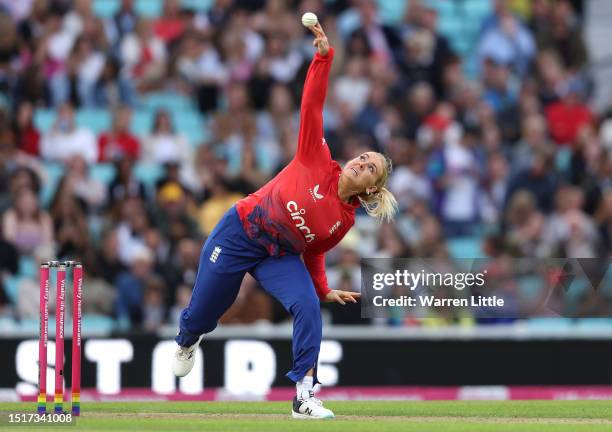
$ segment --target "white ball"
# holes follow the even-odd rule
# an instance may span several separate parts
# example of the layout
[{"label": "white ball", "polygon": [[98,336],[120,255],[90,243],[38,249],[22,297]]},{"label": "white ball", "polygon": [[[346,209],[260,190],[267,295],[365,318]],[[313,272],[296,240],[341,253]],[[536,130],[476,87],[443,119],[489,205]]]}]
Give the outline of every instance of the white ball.
[{"label": "white ball", "polygon": [[310,27],[315,25],[318,23],[318,19],[316,15],[311,12],[307,12],[303,14],[301,19],[302,23],[305,27]]}]

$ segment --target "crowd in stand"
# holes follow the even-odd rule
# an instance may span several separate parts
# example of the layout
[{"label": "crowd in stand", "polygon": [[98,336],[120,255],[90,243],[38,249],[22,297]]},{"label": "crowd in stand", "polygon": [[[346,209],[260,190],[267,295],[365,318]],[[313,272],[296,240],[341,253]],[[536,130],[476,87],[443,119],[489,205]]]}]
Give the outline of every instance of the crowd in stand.
[{"label": "crowd in stand", "polygon": [[[85,312],[115,317],[118,327],[154,330],[164,323],[174,323],[189,297],[203,242],[221,216],[234,202],[264,184],[292,158],[297,144],[300,92],[313,50],[309,34],[298,20],[305,10],[316,12],[336,52],[325,110],[325,137],[334,158],[341,163],[368,149],[386,152],[395,163],[389,186],[401,204],[396,222],[379,226],[363,216],[338,248],[328,254],[328,276],[334,288],[359,290],[359,257],[436,257],[449,255],[448,242],[456,238],[480,238],[484,255],[522,257],[604,257],[612,254],[612,112],[594,112],[588,99],[597,90],[588,73],[589,58],[574,1],[564,0],[491,0],[491,13],[482,23],[472,51],[460,55],[438,28],[437,11],[425,0],[407,0],[403,17],[395,23],[382,23],[374,0],[266,0],[216,0],[205,13],[184,9],[178,0],[164,0],[162,13],[156,19],[137,15],[133,0],[124,0],[111,20],[95,16],[90,0],[0,0],[0,86],[5,102],[0,114],[0,264],[5,276],[18,271],[19,257],[74,259],[84,262],[87,279]],[[205,142],[192,142],[174,126],[175,112],[158,109],[150,133],[139,136],[130,130],[132,113],[142,109],[142,97],[160,90],[190,97],[209,133]],[[225,322],[281,321],[288,316],[248,277],[234,306],[224,318]],[[0,313],[20,319],[36,318],[37,279],[22,278],[15,299],[0,288]],[[112,127],[98,135],[75,122],[75,109],[107,109],[113,113]],[[61,162],[65,171],[48,206],[39,198],[48,162]],[[163,175],[150,190],[133,173],[137,162],[163,166]],[[91,164],[113,163],[117,175],[108,185],[89,175]],[[56,108],[57,118],[48,130],[39,130],[34,121],[37,108]],[[335,322],[358,322],[360,314],[332,310]],[[473,75],[465,73],[469,60],[476,65]]]}]

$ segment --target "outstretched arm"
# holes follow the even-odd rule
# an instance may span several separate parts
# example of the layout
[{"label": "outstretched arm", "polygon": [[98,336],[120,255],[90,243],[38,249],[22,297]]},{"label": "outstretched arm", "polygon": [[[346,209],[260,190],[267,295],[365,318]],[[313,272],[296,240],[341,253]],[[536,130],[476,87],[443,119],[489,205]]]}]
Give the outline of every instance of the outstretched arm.
[{"label": "outstretched arm", "polygon": [[331,68],[334,54],[333,48],[329,46],[328,40],[319,23],[308,28],[314,33],[315,37],[313,44],[318,48],[308,70],[303,90],[300,117],[300,124],[297,157],[305,161],[317,156],[322,151],[328,151],[322,148],[323,142],[323,108],[327,90],[329,73]]}]

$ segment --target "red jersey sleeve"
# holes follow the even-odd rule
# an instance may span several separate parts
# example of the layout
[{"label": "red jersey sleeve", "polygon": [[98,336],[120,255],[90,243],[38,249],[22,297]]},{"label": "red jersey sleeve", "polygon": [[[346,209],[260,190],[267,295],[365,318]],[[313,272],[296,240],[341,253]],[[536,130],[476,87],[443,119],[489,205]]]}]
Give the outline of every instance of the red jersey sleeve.
[{"label": "red jersey sleeve", "polygon": [[328,285],[325,269],[325,253],[306,251],[303,254],[303,259],[306,267],[312,278],[317,295],[321,301],[323,300],[327,294],[331,291]]},{"label": "red jersey sleeve", "polygon": [[300,122],[298,146],[296,157],[305,162],[310,161],[322,151],[328,151],[326,148],[322,150],[323,128],[323,108],[327,91],[329,75],[334,55],[334,50],[331,46],[326,56],[322,56],[317,51],[309,67],[305,81],[302,97],[300,116]]}]

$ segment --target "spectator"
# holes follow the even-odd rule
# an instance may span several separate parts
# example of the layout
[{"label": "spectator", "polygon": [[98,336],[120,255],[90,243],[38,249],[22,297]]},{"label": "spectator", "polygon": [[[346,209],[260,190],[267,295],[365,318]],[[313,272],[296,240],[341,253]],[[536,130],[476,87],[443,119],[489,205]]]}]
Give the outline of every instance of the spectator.
[{"label": "spectator", "polygon": [[441,170],[434,178],[435,184],[440,196],[439,212],[444,224],[445,231],[448,236],[461,236],[473,234],[474,225],[478,220],[479,216],[478,207],[478,199],[480,179],[480,168],[475,149],[479,138],[475,131],[466,130],[459,142],[446,141],[443,147],[436,157]]},{"label": "spectator", "polygon": [[370,91],[370,80],[368,79],[365,59],[354,57],[349,59],[346,68],[346,74],[339,77],[335,80],[334,93],[335,101],[340,105],[340,109],[346,110],[351,119],[364,108],[367,102]]},{"label": "spectator", "polygon": [[153,24],[153,30],[156,36],[158,37],[167,44],[171,43],[180,38],[184,32],[186,27],[185,20],[181,13],[179,0],[164,0],[162,12],[160,16]]},{"label": "spectator", "polygon": [[65,183],[65,188],[64,193],[71,195],[83,201],[86,206],[86,210],[90,213],[96,213],[105,204],[107,197],[107,189],[105,184],[89,176],[88,168],[87,164],[83,158],[79,156],[75,156],[67,161],[67,172],[62,182]]},{"label": "spectator", "polygon": [[525,119],[521,139],[514,149],[512,157],[512,167],[515,173],[531,166],[533,162],[534,153],[540,149],[548,147],[549,143],[547,136],[547,127],[545,119],[541,116],[536,116]]},{"label": "spectator", "polygon": [[239,200],[245,196],[236,192],[232,192],[228,183],[222,178],[216,177],[209,185],[210,197],[200,206],[198,213],[198,221],[200,230],[204,235],[208,236],[212,231],[226,211]]},{"label": "spectator", "polygon": [[143,326],[146,331],[154,331],[164,323],[166,312],[164,301],[166,294],[166,286],[161,278],[155,276],[151,276],[146,279],[144,284],[143,305]]},{"label": "spectator", "polygon": [[502,218],[508,182],[508,164],[505,158],[501,152],[490,154],[488,161],[487,169],[481,189],[482,193],[480,200],[482,218],[487,223],[493,225]]},{"label": "spectator", "polygon": [[14,198],[14,205],[4,213],[2,219],[2,234],[4,239],[9,242],[22,254],[28,255],[33,253],[38,247],[47,247],[52,246],[54,241],[52,220],[48,213],[41,209],[37,196],[34,191],[28,188],[23,188],[18,190]]},{"label": "spectator", "polygon": [[113,21],[117,35],[117,40],[122,40],[124,36],[135,31],[138,19],[134,6],[134,0],[121,0],[121,5],[113,17]]},{"label": "spectator", "polygon": [[128,34],[123,38],[119,50],[119,57],[120,61],[123,66],[120,75],[125,84],[140,92],[145,92],[150,90],[159,86],[166,71],[166,59],[167,55],[166,48],[163,41],[155,35],[152,29],[151,23],[145,19],[141,19],[136,26],[136,31]]},{"label": "spectator", "polygon": [[155,115],[154,121],[151,133],[143,139],[142,146],[142,159],[144,162],[160,164],[171,162],[178,163],[182,168],[186,169],[192,163],[192,151],[189,143],[184,136],[176,132],[172,123],[169,113],[164,110],[158,110]]},{"label": "spectator", "polygon": [[[356,32],[362,32],[371,53],[371,60],[389,66],[393,64],[396,58],[395,55],[401,45],[401,41],[395,30],[391,27],[381,24],[378,15],[377,3],[373,0],[360,0],[356,2],[356,10],[349,9],[339,17],[339,26],[341,34],[349,34],[349,39]],[[343,19],[348,18],[348,14],[356,14],[353,26],[351,26],[353,31],[346,31],[343,27]]]},{"label": "spectator", "polygon": [[106,59],[103,53],[95,49],[95,48],[90,40],[81,36],[75,42],[67,63],[67,74],[66,78],[69,82],[65,85],[71,89],[69,99],[75,106],[87,108],[102,106],[106,99],[104,95],[99,93],[98,83],[102,76],[106,63]]},{"label": "spectator", "polygon": [[165,238],[169,240],[172,247],[176,246],[181,239],[188,238],[195,238],[199,236],[199,232],[197,224],[187,212],[188,198],[179,184],[175,183],[168,183],[159,190],[157,197],[157,207],[154,215],[155,225],[159,227]]},{"label": "spectator", "polygon": [[137,179],[134,176],[133,170],[134,162],[130,157],[123,157],[115,160],[115,169],[116,175],[109,187],[109,204],[110,208],[114,208],[118,202],[120,203],[129,198],[137,198],[141,200],[146,200],[146,193],[144,185]]},{"label": "spectator", "polygon": [[206,113],[217,108],[222,85],[226,82],[227,78],[226,73],[226,67],[223,63],[220,55],[212,40],[212,35],[207,33],[203,35],[191,34],[186,35],[180,46],[180,51],[177,63],[177,69],[181,77],[186,81],[187,85],[196,87],[197,100],[200,111]]},{"label": "spectator", "polygon": [[128,158],[136,160],[140,157],[140,143],[137,137],[130,132],[130,126],[132,118],[132,112],[130,108],[126,106],[122,106],[115,111],[113,118],[113,124],[111,130],[100,135],[98,141],[99,162],[107,162],[124,158]]},{"label": "spectator", "polygon": [[119,219],[117,225],[117,232],[118,250],[121,263],[127,266],[131,265],[135,255],[141,249],[146,247],[145,237],[147,232],[151,226],[150,218],[145,209],[142,201],[135,197],[129,197],[124,200],[119,207]]},{"label": "spectator", "polygon": [[513,194],[520,190],[526,190],[532,193],[536,199],[537,205],[540,210],[545,213],[549,213],[552,209],[553,205],[553,198],[556,192],[558,185],[558,178],[552,169],[553,159],[553,150],[548,146],[547,148],[538,149],[535,153],[530,167],[517,172],[509,182],[506,198],[506,207],[512,199]]},{"label": "spectator", "polygon": [[546,116],[552,139],[559,145],[572,145],[574,142],[580,129],[584,125],[590,125],[594,123],[595,117],[584,100],[585,93],[584,84],[577,79],[572,79],[565,83],[561,94],[562,99],[556,102],[552,103],[546,107]]},{"label": "spectator", "polygon": [[55,196],[51,204],[50,209],[54,224],[54,232],[56,233],[57,249],[57,256],[61,258],[65,257],[68,258],[81,257],[85,256],[90,245],[89,238],[89,228],[87,216],[87,203],[75,194],[70,179],[66,176],[62,180],[58,186]]},{"label": "spectator", "polygon": [[521,190],[512,196],[508,205],[505,215],[505,242],[507,247],[515,256],[524,257],[532,257],[536,256],[537,247],[541,239],[544,226],[545,220],[542,214],[538,209],[533,194],[525,190]]},{"label": "spectator", "polygon": [[539,250],[540,255],[546,257],[562,257],[593,258],[597,257],[599,234],[593,221],[582,209],[584,201],[584,195],[580,189],[570,186],[566,186],[558,189],[555,197],[556,205],[555,211],[551,214],[545,225]]},{"label": "spectator", "polygon": [[536,38],[540,49],[552,49],[563,59],[564,66],[574,71],[578,71],[584,66],[587,61],[587,50],[581,33],[577,27],[577,20],[570,1],[566,0],[561,0],[553,3],[547,17],[535,23]]},{"label": "spectator", "polygon": [[608,256],[609,258],[612,254],[612,189],[607,189],[603,195],[600,207],[597,213],[597,219],[599,235],[601,236],[601,245],[602,247],[600,257]]},{"label": "spectator", "polygon": [[44,134],[41,144],[41,155],[44,159],[65,162],[72,157],[76,155],[80,156],[88,163],[95,163],[98,159],[98,147],[96,143],[94,134],[88,128],[75,126],[74,110],[71,104],[64,104],[59,109],[57,117],[55,122],[51,129]]},{"label": "spectator", "polygon": [[483,32],[478,44],[477,53],[480,66],[488,59],[499,64],[509,65],[513,71],[522,76],[528,72],[531,62],[535,55],[535,45],[533,36],[527,27],[515,16],[508,11],[504,10],[497,18],[496,22],[491,24]]},{"label": "spectator", "polygon": [[[153,253],[143,245],[134,249],[129,272],[121,273],[117,278],[116,283],[118,295],[115,310],[120,328],[127,329],[131,325],[139,326],[143,324],[144,318],[144,303],[147,284],[152,275],[153,264],[154,262]],[[151,310],[148,317],[151,320]],[[150,298],[149,301],[155,300]]]},{"label": "spectator", "polygon": [[40,133],[34,125],[33,116],[34,111],[31,102],[25,101],[19,104],[15,117],[14,125],[13,129],[15,134],[18,149],[23,152],[32,156],[40,156]]}]

